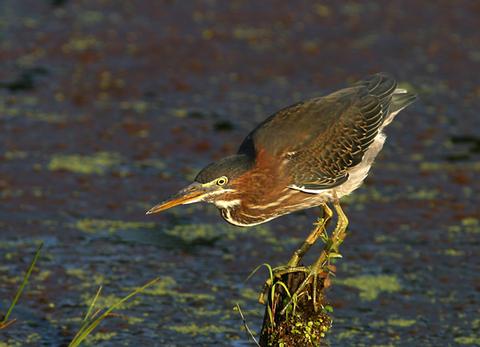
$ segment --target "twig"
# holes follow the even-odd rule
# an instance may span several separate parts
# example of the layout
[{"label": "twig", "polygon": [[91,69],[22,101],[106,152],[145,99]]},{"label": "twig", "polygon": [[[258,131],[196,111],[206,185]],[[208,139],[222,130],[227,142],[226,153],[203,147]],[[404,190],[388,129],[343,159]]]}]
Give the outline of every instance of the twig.
[{"label": "twig", "polygon": [[248,326],[245,318],[238,303],[237,303],[235,307],[236,311],[237,309],[243,321],[243,324],[246,330],[249,334],[250,336],[258,347],[261,347],[259,343],[256,339],[253,333],[249,327]]}]

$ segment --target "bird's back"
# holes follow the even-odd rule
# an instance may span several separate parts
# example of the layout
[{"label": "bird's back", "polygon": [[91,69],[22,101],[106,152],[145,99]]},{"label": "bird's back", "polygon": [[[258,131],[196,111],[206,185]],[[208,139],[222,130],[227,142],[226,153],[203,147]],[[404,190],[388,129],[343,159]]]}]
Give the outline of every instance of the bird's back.
[{"label": "bird's back", "polygon": [[246,153],[255,157],[260,151],[264,151],[277,160],[287,163],[287,169],[292,179],[292,186],[305,191],[312,192],[331,188],[343,183],[348,179],[351,169],[361,163],[366,153],[373,143],[378,140],[385,125],[391,122],[396,114],[415,100],[417,96],[402,89],[397,89],[397,82],[387,74],[378,73],[356,83],[352,86],[335,92],[325,96],[304,101],[283,109],[268,118],[252,131],[240,146],[239,153]]}]

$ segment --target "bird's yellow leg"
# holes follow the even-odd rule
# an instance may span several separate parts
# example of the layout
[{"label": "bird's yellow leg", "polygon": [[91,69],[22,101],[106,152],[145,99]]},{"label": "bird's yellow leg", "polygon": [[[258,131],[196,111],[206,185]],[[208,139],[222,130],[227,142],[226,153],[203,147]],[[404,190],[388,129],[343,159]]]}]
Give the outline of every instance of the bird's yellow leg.
[{"label": "bird's yellow leg", "polygon": [[[346,231],[348,224],[348,219],[342,209],[338,200],[336,198],[333,204],[338,217],[337,225],[331,235],[331,237],[326,239],[324,248],[320,256],[311,267],[309,273],[305,279],[295,292],[291,300],[292,302],[295,297],[301,295],[306,286],[313,280],[313,294],[312,292],[314,309],[317,310],[317,286],[319,274],[330,274],[330,265],[331,259],[340,257],[342,256],[338,253],[339,247],[343,242],[346,236]],[[285,312],[290,303],[285,306],[282,312]]]},{"label": "bird's yellow leg", "polygon": [[339,247],[343,242],[346,236],[346,230],[348,226],[348,219],[342,209],[337,198],[334,203],[334,207],[337,213],[338,220],[335,228],[331,235],[331,237],[326,240],[324,248],[320,256],[317,260],[312,266],[312,270],[321,271],[326,270],[326,266],[330,265],[330,260],[337,257],[340,257],[339,253]]},{"label": "bird's yellow leg", "polygon": [[323,212],[323,216],[315,223],[315,227],[303,243],[300,248],[296,250],[286,266],[292,268],[297,267],[302,258],[311,247],[318,239],[322,234],[326,233],[326,228],[333,215],[333,213],[326,203],[321,205]]},{"label": "bird's yellow leg", "polygon": [[[296,250],[287,264],[273,269],[273,276],[279,278],[286,274],[298,272],[303,272],[310,273],[310,269],[304,266],[299,266],[300,261],[313,244],[321,237],[325,240],[326,234],[326,228],[332,217],[333,213],[326,203],[321,205],[323,212],[323,216],[313,225],[315,226],[313,230],[302,244],[301,247]],[[265,282],[264,289],[259,297],[259,302],[263,304],[265,295],[269,287],[271,287],[273,283],[271,283],[273,279],[270,279]]]}]

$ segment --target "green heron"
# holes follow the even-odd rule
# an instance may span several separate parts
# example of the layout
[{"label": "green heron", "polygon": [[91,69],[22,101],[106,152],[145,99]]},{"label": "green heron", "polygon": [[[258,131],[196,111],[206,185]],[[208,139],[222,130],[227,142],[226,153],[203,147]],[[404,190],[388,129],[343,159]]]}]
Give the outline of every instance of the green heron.
[{"label": "green heron", "polygon": [[[337,228],[345,230],[348,222],[337,200],[349,194],[359,187],[366,177],[386,138],[383,130],[399,112],[415,100],[417,96],[404,89],[397,88],[396,80],[384,73],[377,73],[351,86],[328,95],[307,100],[282,109],[259,124],[244,140],[236,154],[219,160],[207,166],[199,172],[194,181],[169,199],[151,208],[146,214],[153,214],[178,205],[205,201],[215,205],[220,211],[222,217],[231,224],[244,227],[257,225],[292,212],[322,205],[324,212],[324,222],[333,215],[327,203],[333,203],[338,215]],[[319,235],[318,226],[296,252],[288,264],[291,268],[297,266],[301,258]]]}]

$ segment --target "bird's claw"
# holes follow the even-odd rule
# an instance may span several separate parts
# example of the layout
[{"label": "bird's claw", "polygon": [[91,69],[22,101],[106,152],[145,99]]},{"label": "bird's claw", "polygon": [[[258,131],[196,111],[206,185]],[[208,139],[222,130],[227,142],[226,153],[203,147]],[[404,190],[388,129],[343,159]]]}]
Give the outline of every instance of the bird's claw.
[{"label": "bird's claw", "polygon": [[298,301],[299,298],[304,295],[309,295],[311,291],[305,290],[311,282],[313,287],[311,293],[312,297],[308,299],[312,299],[314,309],[316,312],[318,307],[317,303],[318,289],[319,288],[318,283],[319,278],[323,279],[320,289],[325,287],[325,282],[329,274],[315,266],[312,266],[309,271],[306,277],[291,296],[289,301],[284,307],[281,312],[281,314],[285,314],[286,311],[291,304]]},{"label": "bird's claw", "polygon": [[[309,267],[301,266],[291,267],[287,265],[278,267],[273,269],[273,277],[268,279],[265,281],[263,290],[260,294],[258,299],[259,303],[264,304],[268,301],[268,297],[269,291],[276,282],[281,281],[282,276],[299,272],[303,272],[307,275],[290,297],[289,301],[282,309],[281,314],[284,314],[291,304],[298,301],[303,295],[308,295],[308,300],[312,300],[314,309],[317,312],[319,300],[318,301],[319,291],[323,288],[329,286],[329,277],[331,270],[327,270],[330,272],[324,272],[323,267],[315,266],[319,264],[315,264]],[[310,283],[313,287],[312,290],[305,290]]]},{"label": "bird's claw", "polygon": [[272,269],[273,276],[265,281],[263,289],[258,298],[259,303],[264,304],[266,303],[267,295],[269,290],[273,285],[277,281],[278,281],[285,275],[298,272],[310,273],[311,271],[310,269],[304,266],[296,266],[282,265]]}]

